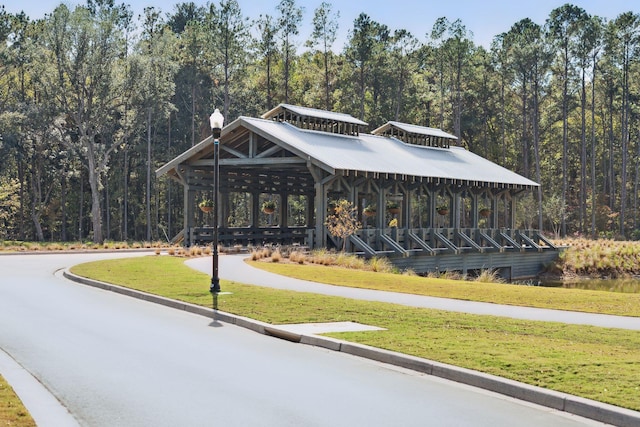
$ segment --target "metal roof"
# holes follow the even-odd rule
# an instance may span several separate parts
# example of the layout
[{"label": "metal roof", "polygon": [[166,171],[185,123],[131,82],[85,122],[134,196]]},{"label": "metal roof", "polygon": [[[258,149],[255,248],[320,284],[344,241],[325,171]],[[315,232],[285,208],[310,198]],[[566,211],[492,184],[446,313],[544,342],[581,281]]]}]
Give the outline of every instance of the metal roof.
[{"label": "metal roof", "polygon": [[[425,178],[432,180],[447,180],[472,183],[483,183],[497,186],[538,187],[537,183],[471,152],[461,147],[440,148],[409,144],[392,137],[363,134],[352,136],[300,129],[288,123],[242,116],[223,128],[220,142],[224,146],[225,135],[240,127],[253,131],[285,149],[333,174],[339,171],[407,177]],[[187,163],[192,159],[196,159],[211,155],[210,136],[156,170],[157,177],[169,173],[183,163]]]},{"label": "metal roof", "polygon": [[249,128],[261,134],[299,156],[313,162],[332,173],[338,170],[440,179],[531,187],[539,186],[535,182],[460,147],[443,148],[419,146],[405,143],[395,138],[364,134],[357,136],[350,136],[300,129],[290,124],[255,118],[241,117],[239,121]]},{"label": "metal roof", "polygon": [[370,133],[378,135],[383,133],[391,127],[395,127],[409,133],[421,135],[438,137],[452,139],[457,140],[458,138],[454,135],[448,133],[436,128],[427,127],[392,121],[390,121],[385,124],[374,130]]},{"label": "metal roof", "polygon": [[287,104],[280,104],[260,117],[267,119],[272,117],[282,110],[288,110],[297,115],[307,117],[311,117],[325,120],[349,123],[367,126],[367,123],[348,114],[332,112],[318,109]]}]

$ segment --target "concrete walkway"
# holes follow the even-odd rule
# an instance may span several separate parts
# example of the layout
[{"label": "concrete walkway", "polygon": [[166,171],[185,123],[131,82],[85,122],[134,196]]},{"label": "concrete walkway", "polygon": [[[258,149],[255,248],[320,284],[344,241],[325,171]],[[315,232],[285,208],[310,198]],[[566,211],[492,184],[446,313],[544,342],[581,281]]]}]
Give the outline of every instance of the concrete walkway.
[{"label": "concrete walkway", "polygon": [[[640,330],[640,318],[586,313],[505,305],[415,295],[409,294],[335,286],[291,278],[267,272],[253,267],[244,262],[248,255],[220,255],[219,260],[220,278],[242,283],[289,290],[315,293],[369,301],[387,302],[409,306],[475,314],[499,316],[518,319],[556,322],[635,330]],[[212,268],[212,259],[205,257],[188,260],[186,264],[195,269],[211,274]]]}]

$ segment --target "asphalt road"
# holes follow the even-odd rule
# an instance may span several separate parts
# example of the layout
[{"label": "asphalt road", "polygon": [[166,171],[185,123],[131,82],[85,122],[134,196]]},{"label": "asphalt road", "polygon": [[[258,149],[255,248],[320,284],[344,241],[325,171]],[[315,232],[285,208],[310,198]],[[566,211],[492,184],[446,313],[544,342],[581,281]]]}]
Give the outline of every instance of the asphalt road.
[{"label": "asphalt road", "polygon": [[[0,349],[43,384],[68,410],[81,426],[478,426],[562,426],[601,425],[594,422],[440,379],[327,350],[288,342],[223,323],[212,323],[210,319],[67,281],[55,272],[72,264],[113,256],[100,254],[74,255],[45,254],[0,256]],[[65,426],[40,418],[39,425]]]}]

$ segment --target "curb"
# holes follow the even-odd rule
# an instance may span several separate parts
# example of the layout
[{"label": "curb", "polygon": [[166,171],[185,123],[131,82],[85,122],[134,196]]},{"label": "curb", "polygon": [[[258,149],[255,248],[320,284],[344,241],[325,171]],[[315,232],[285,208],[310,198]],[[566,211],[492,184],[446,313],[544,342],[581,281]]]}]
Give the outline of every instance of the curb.
[{"label": "curb", "polygon": [[26,370],[6,352],[0,349],[0,371],[7,382],[22,402],[23,405],[28,408],[31,417],[37,426],[44,427],[80,427],[79,423],[68,410],[42,383]]},{"label": "curb", "polygon": [[140,253],[149,252],[153,253],[156,249],[160,249],[166,251],[167,248],[128,248],[126,249],[88,249],[66,250],[52,250],[8,251],[0,251],[0,256],[32,255],[57,255],[80,254],[92,254],[115,253]]},{"label": "curb", "polygon": [[640,425],[640,412],[580,397],[535,386],[472,370],[365,345],[314,335],[297,334],[263,322],[201,306],[175,300],[115,285],[78,276],[65,269],[62,275],[71,281],[178,309],[226,323],[246,328],[258,333],[284,339],[292,342],[315,346],[356,356],[404,368],[479,388],[517,399],[607,424],[623,427],[636,427]]}]

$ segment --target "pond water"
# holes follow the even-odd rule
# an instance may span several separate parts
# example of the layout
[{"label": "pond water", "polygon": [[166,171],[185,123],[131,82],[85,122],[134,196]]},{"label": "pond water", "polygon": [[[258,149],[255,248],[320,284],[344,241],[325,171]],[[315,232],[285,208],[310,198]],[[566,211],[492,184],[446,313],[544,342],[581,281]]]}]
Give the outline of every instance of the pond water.
[{"label": "pond water", "polygon": [[586,279],[574,281],[561,282],[563,281],[541,282],[540,286],[553,287],[559,287],[577,289],[598,290],[603,291],[627,293],[640,293],[640,278],[626,278],[622,279]]}]

